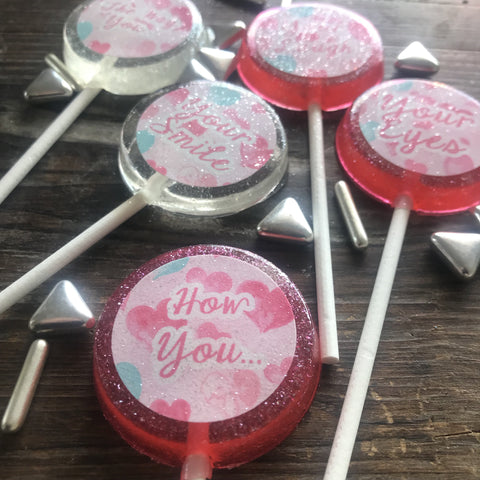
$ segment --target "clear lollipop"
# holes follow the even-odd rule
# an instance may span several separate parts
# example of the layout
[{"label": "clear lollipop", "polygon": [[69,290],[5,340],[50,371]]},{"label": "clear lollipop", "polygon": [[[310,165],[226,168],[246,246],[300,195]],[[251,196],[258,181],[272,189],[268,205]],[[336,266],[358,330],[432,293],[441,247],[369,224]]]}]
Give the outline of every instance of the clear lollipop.
[{"label": "clear lollipop", "polygon": [[348,174],[365,191],[395,208],[386,240],[356,357],[324,479],[340,480],[346,477],[356,435],[394,280],[411,209],[423,214],[440,215],[468,210],[478,205],[480,188],[480,161],[477,153],[480,146],[480,103],[464,93],[444,84],[423,80],[392,80],[372,88],[357,99],[344,117],[337,132],[337,149],[340,161]]},{"label": "clear lollipop", "polygon": [[201,480],[211,477],[212,468],[230,468],[252,460],[272,449],[292,431],[308,409],[318,385],[320,368],[318,339],[309,310],[297,289],[284,273],[262,258],[246,251],[224,246],[201,245],[168,252],[144,265],[125,280],[109,300],[99,321],[94,346],[94,379],[99,400],[105,415],[112,425],[131,446],[156,461],[182,468],[182,480]]},{"label": "clear lollipop", "polygon": [[242,79],[250,89],[275,105],[292,110],[308,110],[310,138],[310,160],[312,191],[312,206],[317,284],[317,300],[319,315],[322,361],[326,363],[336,363],[339,358],[337,339],[331,258],[323,145],[322,111],[333,111],[348,107],[357,96],[383,78],[383,57],[381,40],[374,26],[366,19],[348,10],[323,3],[303,2],[286,7],[269,9],[257,16],[250,26],[240,51],[238,70]]},{"label": "clear lollipop", "polygon": [[218,216],[236,213],[264,200],[277,189],[287,170],[288,163],[285,134],[277,115],[269,105],[250,91],[227,83],[197,80],[183,85],[168,88],[140,102],[126,119],[123,130],[119,156],[120,169],[127,184],[134,192],[133,196],[0,293],[0,312],[5,310],[123,222],[147,205],[157,206],[170,212],[201,216]]},{"label": "clear lollipop", "polygon": [[0,182],[0,203],[6,198],[102,89],[114,94],[129,95],[149,93],[175,83],[199,47],[204,33],[201,16],[194,4],[187,0],[136,0],[132,1],[90,0],[77,7],[67,19],[64,29],[64,56],[68,73],[82,90],[2,178]]}]

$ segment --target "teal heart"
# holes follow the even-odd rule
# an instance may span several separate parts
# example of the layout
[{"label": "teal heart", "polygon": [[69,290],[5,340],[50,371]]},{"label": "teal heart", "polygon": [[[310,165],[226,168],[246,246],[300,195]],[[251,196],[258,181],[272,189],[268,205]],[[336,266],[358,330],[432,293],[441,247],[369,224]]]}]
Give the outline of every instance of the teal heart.
[{"label": "teal heart", "polygon": [[77,33],[79,37],[82,41],[86,39],[92,32],[93,30],[93,26],[91,22],[86,21],[84,22],[79,22],[77,25]]},{"label": "teal heart", "polygon": [[142,131],[137,131],[136,137],[137,143],[139,149],[142,154],[148,151],[153,145],[155,141],[155,136],[146,130],[140,130]]},{"label": "teal heart", "polygon": [[293,15],[298,17],[305,18],[310,16],[314,14],[315,8],[312,6],[297,6],[299,7],[294,7],[289,10],[289,12]]},{"label": "teal heart", "polygon": [[377,122],[373,121],[369,121],[364,124],[360,125],[361,130],[365,138],[368,142],[373,142],[376,138],[376,130],[380,124]]},{"label": "teal heart", "polygon": [[291,73],[295,72],[296,68],[296,62],[294,58],[290,55],[283,55],[279,54],[276,58],[270,59],[268,61],[271,65],[282,72]]},{"label": "teal heart", "polygon": [[398,83],[396,87],[397,91],[402,91],[402,92],[410,90],[413,86],[413,82],[409,80],[407,81],[403,81]]},{"label": "teal heart", "polygon": [[135,398],[139,399],[142,389],[142,379],[140,373],[135,365],[128,362],[121,362],[116,365],[117,371],[122,381],[125,385],[128,390]]},{"label": "teal heart", "polygon": [[158,279],[160,277],[171,274],[176,273],[180,271],[187,265],[189,258],[185,257],[186,258],[179,259],[171,262],[160,267],[156,270],[154,275],[154,279]]},{"label": "teal heart", "polygon": [[224,86],[215,85],[210,88],[208,95],[209,100],[218,105],[223,106],[229,106],[234,104],[238,102],[242,96],[240,92]]}]

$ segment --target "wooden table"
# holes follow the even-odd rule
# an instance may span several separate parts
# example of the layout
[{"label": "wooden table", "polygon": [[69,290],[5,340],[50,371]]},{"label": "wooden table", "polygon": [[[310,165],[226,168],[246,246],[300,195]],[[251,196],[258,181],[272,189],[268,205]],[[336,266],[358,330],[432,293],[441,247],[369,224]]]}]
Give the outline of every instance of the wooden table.
[{"label": "wooden table", "polygon": [[[349,472],[351,480],[471,480],[480,478],[480,274],[469,283],[457,280],[431,250],[428,237],[437,230],[480,232],[479,225],[469,213],[437,218],[412,215],[409,225]],[[311,217],[306,114],[278,110],[289,140],[290,171],[286,186],[277,194],[263,203],[237,215],[218,219],[186,218],[146,208],[6,312],[0,316],[0,412],[4,410],[33,336],[26,326],[30,317],[58,280],[69,279],[76,285],[97,317],[120,281],[144,262],[164,252],[190,244],[211,243],[231,245],[256,252],[283,269],[299,287],[315,315],[315,285],[312,246],[290,245],[258,238],[254,227],[283,197],[296,197],[307,217]],[[117,144],[123,119],[138,99],[102,93],[0,207],[0,286],[4,288],[129,196],[117,170]],[[52,338],[51,352],[26,424],[18,434],[0,435],[0,478],[7,480],[38,479],[179,479],[179,470],[155,464],[126,445],[103,418],[93,389],[91,364],[93,333],[71,338]],[[346,177],[336,158],[333,138],[341,114],[324,120],[333,264],[341,362],[337,365],[323,367],[320,385],[312,407],[294,433],[277,448],[255,461],[230,471],[214,471],[214,479],[322,479],[335,431],[392,211],[352,186],[353,194],[371,240],[367,251],[361,254],[350,246],[333,191],[334,183]],[[63,104],[29,105],[23,100],[22,91],[44,67],[43,57],[50,52],[61,55],[63,23],[77,2],[70,0],[0,0],[0,123],[1,173],[5,172],[62,109]],[[360,0],[353,2],[337,0],[330,3],[353,8],[374,22],[384,41],[386,80],[395,76],[394,60],[400,51],[413,40],[419,40],[440,60],[441,68],[435,79],[453,85],[480,100],[480,0]],[[195,0],[207,22],[242,19],[248,23],[260,9],[243,1]]]}]

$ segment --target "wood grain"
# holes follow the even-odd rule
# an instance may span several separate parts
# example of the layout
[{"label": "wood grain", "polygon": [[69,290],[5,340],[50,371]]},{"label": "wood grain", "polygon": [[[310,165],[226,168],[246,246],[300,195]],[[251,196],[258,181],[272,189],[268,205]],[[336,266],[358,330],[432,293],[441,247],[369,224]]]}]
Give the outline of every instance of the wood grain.
[{"label": "wood grain", "polygon": [[[413,215],[410,221],[379,350],[349,472],[350,480],[471,480],[480,478],[480,274],[468,284],[455,279],[428,246],[430,234],[439,230],[480,232],[479,226],[470,214],[436,218]],[[126,275],[153,257],[174,248],[195,243],[227,244],[254,251],[281,267],[299,287],[315,315],[315,289],[312,247],[282,244],[256,237],[255,226],[281,199],[291,196],[298,200],[307,217],[311,216],[306,114],[279,110],[289,141],[290,170],[286,185],[277,195],[243,213],[219,219],[186,218],[147,207],[0,317],[0,413],[4,410],[32,338],[26,322],[57,281],[65,278],[74,282],[97,317],[111,293]],[[117,170],[117,143],[122,121],[139,98],[101,94],[0,207],[0,288],[5,287],[129,196]],[[53,338],[47,364],[26,424],[17,435],[0,435],[0,478],[7,480],[68,479],[179,479],[179,470],[155,464],[126,445],[104,420],[96,399],[91,376],[92,333],[74,338]],[[329,115],[324,121],[332,249],[341,362],[323,369],[320,387],[310,410],[294,433],[273,451],[251,463],[232,470],[214,472],[214,479],[242,480],[248,478],[302,480],[321,478],[324,472],[392,211],[350,186],[371,241],[367,252],[359,253],[351,249],[333,192],[333,183],[346,177],[336,159],[333,137],[341,115]],[[71,0],[0,0],[0,174],[4,173],[61,110],[62,103],[31,106],[23,101],[22,91],[44,66],[43,59],[49,51],[61,56],[63,22],[78,2]],[[359,0],[329,2],[354,9],[374,22],[385,44],[385,79],[395,76],[393,65],[396,55],[413,40],[419,40],[440,60],[441,68],[435,79],[446,82],[480,99],[480,0]],[[251,20],[260,10],[255,4],[240,1],[196,0],[206,21]]]}]

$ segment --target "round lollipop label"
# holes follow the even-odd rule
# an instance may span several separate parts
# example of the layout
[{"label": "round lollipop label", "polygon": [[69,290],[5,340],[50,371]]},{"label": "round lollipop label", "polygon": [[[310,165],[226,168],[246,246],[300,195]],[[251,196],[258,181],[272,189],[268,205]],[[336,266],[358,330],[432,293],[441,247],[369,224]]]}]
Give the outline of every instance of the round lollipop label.
[{"label": "round lollipop label", "polygon": [[76,27],[78,37],[87,48],[99,54],[123,58],[143,58],[163,54],[172,50],[184,42],[191,33],[193,22],[192,11],[188,3],[182,0],[135,0],[131,1],[103,0],[94,0],[85,7],[79,16]]},{"label": "round lollipop label", "polygon": [[253,36],[257,55],[277,70],[302,77],[335,77],[347,74],[356,70],[367,62],[374,52],[369,29],[363,24],[355,20],[351,12],[331,6],[305,3],[301,5],[278,9],[258,23]]},{"label": "round lollipop label", "polygon": [[478,102],[463,93],[446,86],[441,87],[437,84],[412,80],[392,83],[369,95],[367,101],[361,101],[353,110],[353,115],[358,115],[358,122],[363,135],[373,150],[395,166],[424,175],[443,177],[460,175],[480,167],[480,122],[479,118],[480,110]]},{"label": "round lollipop label", "polygon": [[215,255],[200,255],[181,258],[162,265],[141,278],[120,306],[114,321],[111,344],[115,368],[129,392],[142,404],[157,413],[175,420],[195,422],[210,422],[228,419],[242,414],[258,406],[276,390],[289,370],[296,348],[296,331],[294,315],[288,299],[273,279],[257,267],[232,257]]},{"label": "round lollipop label", "polygon": [[175,181],[195,187],[217,187],[231,185],[249,177],[261,169],[272,157],[277,150],[278,126],[275,116],[268,105],[257,96],[246,90],[226,83],[200,81],[190,83],[160,96],[141,114],[137,126],[136,137],[138,150],[148,164],[156,171]]}]

